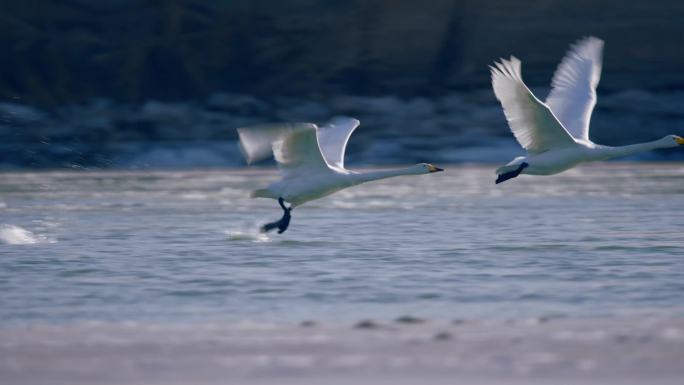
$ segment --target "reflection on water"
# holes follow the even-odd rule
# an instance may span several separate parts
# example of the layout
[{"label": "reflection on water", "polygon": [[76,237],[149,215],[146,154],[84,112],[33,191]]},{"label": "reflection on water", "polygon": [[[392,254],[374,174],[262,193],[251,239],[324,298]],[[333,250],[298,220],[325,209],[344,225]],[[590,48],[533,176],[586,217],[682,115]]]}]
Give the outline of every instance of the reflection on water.
[{"label": "reflection on water", "polygon": [[[0,232],[0,323],[61,322],[79,320],[150,320],[179,322],[197,320],[273,320],[391,318],[407,313],[438,318],[490,317],[495,318],[549,315],[595,316],[684,314],[681,294],[684,289],[684,246],[680,235],[684,224],[684,167],[680,164],[604,164],[581,168],[553,177],[524,176],[495,187],[493,167],[454,165],[441,174],[396,178],[353,188],[297,208],[287,234],[258,234],[258,226],[282,215],[275,201],[247,198],[248,192],[277,177],[274,171],[94,172],[6,173],[0,180]],[[16,242],[28,238],[53,242]]]}]

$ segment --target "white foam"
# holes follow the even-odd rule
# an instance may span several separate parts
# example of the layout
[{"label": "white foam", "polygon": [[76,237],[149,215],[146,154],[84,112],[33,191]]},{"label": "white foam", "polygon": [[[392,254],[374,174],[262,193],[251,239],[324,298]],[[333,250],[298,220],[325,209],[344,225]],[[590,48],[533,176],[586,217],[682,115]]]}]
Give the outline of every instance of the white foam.
[{"label": "white foam", "polygon": [[229,230],[224,231],[230,240],[237,241],[267,242],[271,241],[267,234],[262,232],[258,229],[253,229]]},{"label": "white foam", "polygon": [[188,193],[182,194],[179,196],[183,199],[190,200],[205,200],[209,197],[208,196],[207,194],[192,192],[194,193]]},{"label": "white foam", "polygon": [[35,244],[38,243],[51,242],[49,239],[43,236],[37,235],[25,229],[18,226],[4,224],[0,226],[0,242],[11,245]]}]

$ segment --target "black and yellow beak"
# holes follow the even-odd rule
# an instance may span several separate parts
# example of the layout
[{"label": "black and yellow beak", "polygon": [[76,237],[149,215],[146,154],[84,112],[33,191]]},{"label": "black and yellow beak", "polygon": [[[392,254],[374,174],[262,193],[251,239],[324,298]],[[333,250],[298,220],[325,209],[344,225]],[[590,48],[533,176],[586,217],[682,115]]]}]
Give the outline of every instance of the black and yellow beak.
[{"label": "black and yellow beak", "polygon": [[444,169],[436,167],[436,166],[429,164],[427,166],[430,173],[444,171]]},{"label": "black and yellow beak", "polygon": [[675,141],[680,145],[684,145],[684,138],[683,138],[679,136],[675,136]]}]

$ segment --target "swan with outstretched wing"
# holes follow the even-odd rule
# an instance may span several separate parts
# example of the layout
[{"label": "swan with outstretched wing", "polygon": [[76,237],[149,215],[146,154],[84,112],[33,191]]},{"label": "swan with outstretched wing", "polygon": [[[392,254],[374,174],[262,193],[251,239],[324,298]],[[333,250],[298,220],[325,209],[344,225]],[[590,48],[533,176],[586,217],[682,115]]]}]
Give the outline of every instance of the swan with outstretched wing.
[{"label": "swan with outstretched wing", "polygon": [[[430,164],[422,163],[406,168],[367,172],[357,172],[346,169],[344,165],[345,149],[350,136],[360,123],[357,119],[345,117],[336,117],[321,127],[311,123],[288,123],[253,126],[238,129],[241,148],[248,163],[263,159],[273,154],[280,170],[281,179],[271,184],[266,188],[253,191],[251,196],[277,199],[284,212],[282,219],[262,226],[262,232],[277,229],[280,234],[288,228],[293,208],[309,201],[321,198],[345,188],[370,181],[404,175],[414,175],[431,173],[443,170]],[[290,207],[285,206],[285,202],[290,202]]]},{"label": "swan with outstretched wing", "polygon": [[596,90],[601,75],[603,41],[595,37],[589,37],[581,40],[572,46],[556,70],[552,82],[552,89],[545,103],[539,100],[523,82],[521,71],[521,62],[517,58],[503,59],[491,66],[492,87],[497,98],[501,104],[510,129],[521,146],[527,151],[527,155],[516,158],[506,165],[497,169],[497,184],[516,177],[521,174],[540,175],[552,175],[569,169],[583,162],[603,160],[655,149],[675,147],[684,144],[684,138],[674,135],[669,135],[659,140],[626,146],[613,147],[596,144],[589,139],[589,126],[591,115],[597,99]]}]

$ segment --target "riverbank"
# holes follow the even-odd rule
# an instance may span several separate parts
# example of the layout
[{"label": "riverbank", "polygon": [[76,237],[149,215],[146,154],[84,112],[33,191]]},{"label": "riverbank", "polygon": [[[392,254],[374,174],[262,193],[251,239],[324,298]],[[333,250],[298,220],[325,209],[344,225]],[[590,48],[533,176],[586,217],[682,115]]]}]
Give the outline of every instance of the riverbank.
[{"label": "riverbank", "polygon": [[684,319],[631,318],[601,319],[536,318],[507,320],[473,320],[433,321],[412,317],[402,317],[394,320],[380,321],[363,320],[353,324],[337,324],[306,321],[299,324],[227,324],[159,325],[139,323],[86,323],[56,326],[6,327],[0,329],[0,370],[3,384],[117,384],[391,384],[677,384],[684,376]]}]

